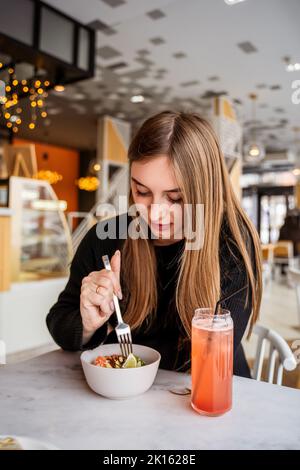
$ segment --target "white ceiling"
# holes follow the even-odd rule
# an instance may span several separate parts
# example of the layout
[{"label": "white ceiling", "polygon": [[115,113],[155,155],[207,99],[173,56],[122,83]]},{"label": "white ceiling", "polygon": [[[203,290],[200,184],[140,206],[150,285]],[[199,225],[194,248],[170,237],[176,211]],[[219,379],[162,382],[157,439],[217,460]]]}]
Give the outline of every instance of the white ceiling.
[{"label": "white ceiling", "polygon": [[[258,92],[257,118],[266,129],[261,136],[272,149],[290,146],[294,138],[293,127],[300,127],[300,106],[292,103],[292,81],[300,78],[300,72],[287,73],[282,58],[288,55],[296,62],[300,62],[300,0],[247,0],[234,6],[227,6],[223,0],[124,0],[124,4],[113,8],[101,0],[47,0],[48,3],[86,24],[98,20],[115,29],[115,34],[108,35],[97,31],[96,79],[83,82],[67,89],[64,97],[51,97],[52,107],[83,121],[85,115],[98,115],[106,112],[123,117],[135,123],[164,108],[182,107],[201,112],[207,101],[201,97],[209,90],[217,92],[226,91],[230,97],[242,101],[237,107],[241,122],[251,121],[249,93]],[[130,95],[143,92],[148,98],[144,104],[130,104]],[[106,46],[115,49],[120,55],[105,59],[98,53]],[[236,45],[243,42],[251,42],[258,51],[246,54]],[[156,9],[161,10],[166,16],[156,20],[151,19],[146,13]],[[125,62],[128,66],[112,71],[106,68],[118,62]],[[165,42],[159,45],[152,44],[151,39],[161,37]],[[182,52],[187,56],[177,60],[172,54]],[[182,86],[182,82],[199,82],[189,86]],[[63,116],[52,116],[53,124]],[[139,54],[140,49],[149,51],[148,55]],[[281,89],[271,90],[274,85],[279,85]],[[216,75],[219,80],[209,80]],[[73,99],[76,91],[78,100]],[[261,83],[266,87],[257,88]],[[85,142],[84,135],[80,141]]]}]

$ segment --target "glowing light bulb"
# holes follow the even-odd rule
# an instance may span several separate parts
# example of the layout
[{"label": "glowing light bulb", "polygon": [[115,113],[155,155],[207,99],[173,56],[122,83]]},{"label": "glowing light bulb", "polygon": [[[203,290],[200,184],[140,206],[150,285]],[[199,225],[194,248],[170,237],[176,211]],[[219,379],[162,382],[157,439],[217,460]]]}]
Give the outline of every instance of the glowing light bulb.
[{"label": "glowing light bulb", "polygon": [[257,147],[253,147],[249,150],[249,154],[254,157],[258,156],[260,152],[258,148]]},{"label": "glowing light bulb", "polygon": [[54,87],[55,91],[59,92],[63,92],[65,89],[66,88],[62,85],[57,85]]},{"label": "glowing light bulb", "polygon": [[135,95],[131,97],[130,101],[133,103],[139,103],[144,102],[144,96],[142,95]]}]

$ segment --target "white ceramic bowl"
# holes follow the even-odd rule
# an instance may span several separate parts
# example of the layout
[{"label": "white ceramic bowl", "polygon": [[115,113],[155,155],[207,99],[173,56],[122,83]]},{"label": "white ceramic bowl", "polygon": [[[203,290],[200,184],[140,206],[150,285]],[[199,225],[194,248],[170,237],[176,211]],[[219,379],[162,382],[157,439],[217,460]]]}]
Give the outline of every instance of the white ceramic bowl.
[{"label": "white ceramic bowl", "polygon": [[120,349],[119,344],[104,344],[92,350],[84,351],[81,355],[81,361],[84,373],[88,384],[92,390],[101,395],[111,399],[122,399],[127,398],[144,393],[152,386],[157,373],[161,357],[158,351],[148,347],[140,345],[133,345],[133,353],[141,358],[146,364],[145,366],[134,368],[119,369],[99,367],[91,364],[98,355],[103,356],[115,354],[120,354]]}]

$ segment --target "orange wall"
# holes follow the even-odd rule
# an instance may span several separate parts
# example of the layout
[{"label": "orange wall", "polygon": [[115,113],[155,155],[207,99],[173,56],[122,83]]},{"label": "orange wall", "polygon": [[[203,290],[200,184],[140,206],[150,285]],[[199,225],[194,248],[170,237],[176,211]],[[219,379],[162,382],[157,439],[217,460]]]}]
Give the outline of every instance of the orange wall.
[{"label": "orange wall", "polygon": [[[79,175],[79,152],[77,151],[62,147],[55,146],[42,143],[28,141],[21,139],[14,139],[14,143],[18,144],[25,143],[31,143],[35,145],[38,170],[51,170],[57,172],[63,176],[63,180],[57,183],[52,186],[57,195],[58,198],[62,200],[66,200],[68,205],[67,211],[74,211],[78,210],[78,190],[75,181]],[[48,155],[48,159],[43,158],[44,153]]]}]

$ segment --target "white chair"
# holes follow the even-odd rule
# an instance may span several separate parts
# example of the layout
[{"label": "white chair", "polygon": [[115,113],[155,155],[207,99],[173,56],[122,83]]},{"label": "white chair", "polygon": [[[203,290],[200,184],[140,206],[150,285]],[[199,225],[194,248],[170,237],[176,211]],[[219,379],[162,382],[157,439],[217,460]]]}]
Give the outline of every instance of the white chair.
[{"label": "white chair", "polygon": [[297,306],[299,321],[299,327],[300,325],[300,270],[295,268],[289,268],[288,272],[288,276],[290,284],[295,288],[296,295],[297,301]]},{"label": "white chair", "polygon": [[[269,343],[269,348],[267,372],[267,382],[270,383],[282,384],[283,370],[292,371],[297,367],[297,361],[286,341],[275,331],[264,327],[260,325],[255,325],[253,331],[258,337],[256,353],[252,374],[253,378],[258,381],[262,380],[262,373],[263,363],[265,356],[266,344]],[[274,377],[276,374],[275,383],[274,381]],[[277,368],[277,373],[275,373]]]}]

